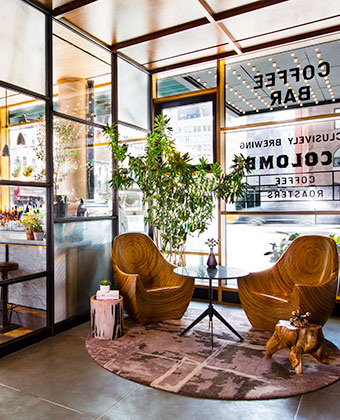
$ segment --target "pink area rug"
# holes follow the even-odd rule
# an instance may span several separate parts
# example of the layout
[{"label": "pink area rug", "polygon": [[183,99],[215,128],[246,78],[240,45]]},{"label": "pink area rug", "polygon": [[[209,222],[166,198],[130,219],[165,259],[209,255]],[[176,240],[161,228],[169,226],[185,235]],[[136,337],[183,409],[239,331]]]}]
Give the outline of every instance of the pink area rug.
[{"label": "pink area rug", "polygon": [[179,333],[201,313],[195,309],[189,309],[181,320],[172,320],[144,325],[138,325],[129,319],[125,320],[124,336],[119,339],[110,341],[87,338],[86,347],[91,357],[100,365],[111,372],[122,377],[151,387],[183,395],[202,398],[233,400],[251,400],[287,397],[314,391],[338,381],[340,374],[340,352],[332,343],[327,342],[331,362],[327,365],[319,362],[309,355],[303,355],[303,374],[297,375],[288,361],[288,350],[281,350],[273,355],[272,359],[265,359],[265,346],[272,333],[252,328],[243,312],[224,310],[220,312],[228,321],[244,338],[243,343],[214,317],[214,346],[212,350],[210,332],[207,318],[199,323],[184,336],[180,338]]}]

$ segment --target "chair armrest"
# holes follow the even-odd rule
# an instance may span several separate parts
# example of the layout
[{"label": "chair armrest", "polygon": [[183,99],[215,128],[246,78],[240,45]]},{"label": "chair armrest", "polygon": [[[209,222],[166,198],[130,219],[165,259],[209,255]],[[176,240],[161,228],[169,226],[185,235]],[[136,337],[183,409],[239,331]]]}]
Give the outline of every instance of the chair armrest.
[{"label": "chair armrest", "polygon": [[136,291],[137,285],[143,287],[143,285],[139,274],[129,274],[122,271],[117,265],[113,265],[114,279],[115,284],[116,288],[120,290],[122,294],[126,293],[128,294],[137,292]]},{"label": "chair armrest", "polygon": [[271,290],[274,288],[272,286],[276,284],[276,281],[273,272],[272,268],[261,271],[249,273],[247,276],[237,279],[239,287],[245,286],[249,291],[252,291],[258,293],[265,293],[269,290]]}]

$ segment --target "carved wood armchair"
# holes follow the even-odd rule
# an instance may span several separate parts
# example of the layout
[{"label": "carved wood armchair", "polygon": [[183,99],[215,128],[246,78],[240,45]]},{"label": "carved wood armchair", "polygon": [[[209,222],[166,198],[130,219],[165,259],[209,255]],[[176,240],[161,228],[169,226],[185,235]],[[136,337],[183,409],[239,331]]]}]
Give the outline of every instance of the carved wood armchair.
[{"label": "carved wood armchair", "polygon": [[251,273],[247,276],[238,280],[239,295],[241,303],[250,322],[254,327],[269,330],[274,330],[275,324],[280,320],[290,320],[292,311],[299,309],[304,313],[308,311],[312,314],[308,319],[313,323],[324,325],[331,313],[335,303],[338,285],[339,260],[337,247],[334,241],[328,237],[312,235],[305,235],[295,239],[274,266],[264,271]]},{"label": "carved wood armchair", "polygon": [[126,233],[117,236],[114,240],[113,245],[112,263],[115,287],[119,290],[124,299],[124,307],[128,313],[135,321],[142,323],[181,318],[186,310],[192,296],[194,288],[194,279],[182,277],[172,272],[175,266],[166,261],[151,238],[141,233]]}]

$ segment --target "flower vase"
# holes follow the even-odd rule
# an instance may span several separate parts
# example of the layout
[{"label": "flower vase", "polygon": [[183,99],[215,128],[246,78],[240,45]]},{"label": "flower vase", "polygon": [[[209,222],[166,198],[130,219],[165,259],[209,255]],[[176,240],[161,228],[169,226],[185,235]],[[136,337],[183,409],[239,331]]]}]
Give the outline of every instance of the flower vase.
[{"label": "flower vase", "polygon": [[26,232],[26,239],[29,240],[34,240],[34,236],[33,232],[32,232],[29,230],[24,231]]},{"label": "flower vase", "polygon": [[217,264],[217,262],[215,256],[213,252],[213,248],[210,248],[210,251],[209,256],[207,262],[208,269],[209,268],[216,268]]},{"label": "flower vase", "polygon": [[44,237],[44,232],[33,232],[34,238],[34,240],[42,241]]}]

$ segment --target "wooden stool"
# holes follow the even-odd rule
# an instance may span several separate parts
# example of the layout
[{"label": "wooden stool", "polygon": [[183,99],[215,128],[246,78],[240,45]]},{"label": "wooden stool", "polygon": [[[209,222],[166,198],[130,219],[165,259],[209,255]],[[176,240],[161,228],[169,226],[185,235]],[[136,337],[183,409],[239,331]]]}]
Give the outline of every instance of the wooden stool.
[{"label": "wooden stool", "polygon": [[112,340],[121,337],[123,334],[123,299],[120,295],[120,298],[116,300],[97,300],[95,296],[91,296],[91,337],[99,339]]},{"label": "wooden stool", "polygon": [[275,327],[274,333],[266,345],[266,357],[269,358],[277,351],[283,348],[287,348],[290,349],[289,360],[296,373],[301,374],[303,369],[302,366],[302,357],[303,353],[308,353],[321,362],[327,364],[328,362],[328,355],[327,346],[323,334],[321,326],[316,324],[308,324],[305,326],[301,326],[291,325],[289,321],[280,320]]},{"label": "wooden stool", "polygon": [[[1,284],[2,289],[1,298],[1,305],[0,312],[1,310],[3,315],[2,320],[3,320],[2,325],[1,332],[4,332],[10,329],[10,322],[12,314],[13,309],[13,305],[11,305],[11,313],[8,321],[8,284]],[[16,262],[0,262],[0,271],[2,280],[8,280],[8,272],[16,270],[20,267]]]}]

